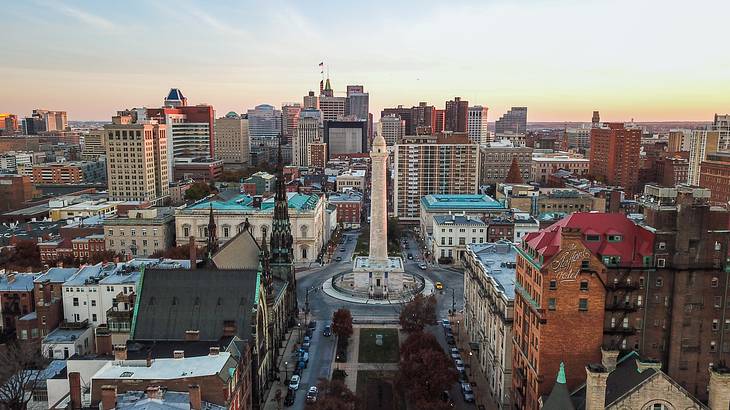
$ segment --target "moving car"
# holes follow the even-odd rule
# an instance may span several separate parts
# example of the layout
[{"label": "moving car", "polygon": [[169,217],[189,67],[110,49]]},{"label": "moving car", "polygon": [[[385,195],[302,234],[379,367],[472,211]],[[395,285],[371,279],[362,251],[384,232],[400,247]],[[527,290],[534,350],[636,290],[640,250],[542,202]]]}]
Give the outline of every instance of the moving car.
[{"label": "moving car", "polygon": [[318,390],[316,386],[311,386],[308,391],[306,397],[306,402],[308,403],[312,403],[316,402],[318,394]]},{"label": "moving car", "polygon": [[413,255],[410,253],[408,253],[407,256],[408,259],[411,260],[413,259]]},{"label": "moving car", "polygon": [[298,375],[293,375],[291,378],[289,385],[289,388],[293,390],[298,390],[300,383],[300,376]]},{"label": "moving car", "polygon": [[421,263],[418,265],[421,270],[425,270],[427,269],[427,265],[425,263]]},{"label": "moving car", "polygon": [[435,283],[435,288],[438,290],[442,290],[444,287],[443,283],[439,281]]},{"label": "moving car", "polygon": [[450,321],[447,319],[442,319],[441,322],[442,326],[445,327],[450,327]]},{"label": "moving car", "polygon": [[331,327],[330,325],[326,325],[323,331],[323,336],[328,337],[330,337],[332,333]]},{"label": "moving car", "polygon": [[474,393],[472,387],[470,383],[462,383],[461,386],[462,393],[464,397],[464,401],[468,403],[474,402]]}]

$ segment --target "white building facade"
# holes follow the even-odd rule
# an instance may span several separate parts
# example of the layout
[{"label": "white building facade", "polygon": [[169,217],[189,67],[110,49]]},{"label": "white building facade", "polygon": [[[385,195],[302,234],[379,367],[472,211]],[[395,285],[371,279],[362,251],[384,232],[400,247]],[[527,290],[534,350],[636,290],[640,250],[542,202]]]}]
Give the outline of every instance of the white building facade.
[{"label": "white building facade", "polygon": [[468,136],[472,143],[483,145],[489,142],[490,134],[487,127],[488,119],[488,107],[479,106],[473,106],[468,108],[467,128]]}]

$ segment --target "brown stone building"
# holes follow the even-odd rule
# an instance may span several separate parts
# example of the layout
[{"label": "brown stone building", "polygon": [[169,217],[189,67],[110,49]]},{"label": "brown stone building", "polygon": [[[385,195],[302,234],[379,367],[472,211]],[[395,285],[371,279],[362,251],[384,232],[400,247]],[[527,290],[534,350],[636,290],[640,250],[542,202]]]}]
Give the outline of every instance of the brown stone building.
[{"label": "brown stone building", "polygon": [[0,178],[0,198],[4,198],[0,203],[0,212],[4,212],[21,208],[24,203],[32,200],[36,192],[29,176],[13,175],[2,175]]},{"label": "brown stone building", "polygon": [[627,128],[621,123],[607,123],[604,127],[591,129],[590,167],[589,172],[591,176],[610,185],[621,186],[628,192],[637,193],[640,162],[641,137],[642,133],[641,129]]},{"label": "brown stone building", "polygon": [[726,204],[730,201],[730,153],[724,152],[709,153],[705,160],[701,162],[700,167],[699,185],[711,191],[711,201],[715,203]]},{"label": "brown stone building", "polygon": [[4,335],[11,336],[15,334],[16,330],[16,326],[19,318],[28,314],[35,310],[35,305],[33,289],[33,283],[34,275],[29,273],[6,273],[0,276],[0,316],[2,319],[0,322],[0,327]]}]

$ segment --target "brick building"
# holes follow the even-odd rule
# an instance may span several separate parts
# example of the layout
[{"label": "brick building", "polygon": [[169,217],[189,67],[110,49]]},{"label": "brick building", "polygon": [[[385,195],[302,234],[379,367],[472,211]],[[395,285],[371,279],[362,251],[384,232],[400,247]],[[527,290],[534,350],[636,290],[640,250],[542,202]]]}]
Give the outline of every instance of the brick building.
[{"label": "brick building", "polygon": [[363,196],[361,193],[351,190],[344,193],[333,194],[329,196],[328,201],[331,204],[336,206],[337,210],[337,221],[343,228],[359,228],[361,223],[362,214]]},{"label": "brick building", "polygon": [[0,197],[4,200],[0,202],[0,212],[3,212],[18,209],[25,203],[33,199],[36,192],[31,180],[30,176],[12,175],[2,175],[0,178]]},{"label": "brick building", "polygon": [[33,312],[35,308],[33,285],[34,274],[26,273],[5,273],[0,278],[0,318],[1,316],[0,327],[4,335],[11,335],[15,333],[17,323],[19,318]]},{"label": "brick building", "polygon": [[638,188],[638,178],[640,163],[641,129],[627,128],[621,123],[608,123],[600,128],[591,128],[591,135],[590,164],[589,171],[590,175],[610,185],[623,186],[627,192],[636,193]]},{"label": "brick building", "polygon": [[655,181],[665,187],[673,187],[678,185],[687,183],[688,175],[689,163],[686,158],[672,156],[670,157],[664,157],[656,160],[656,177]]},{"label": "brick building", "polygon": [[711,201],[715,203],[727,204],[730,200],[730,153],[724,152],[709,153],[705,160],[701,162],[700,167],[699,185],[711,191]]},{"label": "brick building", "polygon": [[173,180],[183,180],[192,179],[198,181],[212,181],[218,179],[221,175],[224,168],[224,164],[223,160],[207,158],[177,158],[173,166]]},{"label": "brick building", "polygon": [[637,287],[640,279],[635,277],[631,280],[630,275],[643,267],[651,267],[653,234],[619,214],[575,213],[539,232],[527,234],[518,248],[513,349],[513,402],[516,408],[536,409],[541,396],[550,393],[561,362],[566,364],[568,389],[574,389],[582,382],[584,367],[587,363],[600,362],[602,345],[607,344],[615,349],[634,345],[627,337],[634,325],[626,316],[626,309],[633,307],[625,293]]},{"label": "brick building", "polygon": [[34,165],[32,169],[32,181],[36,184],[78,184],[100,182],[106,180],[106,170],[105,163],[100,161],[79,161],[77,162],[65,162],[42,164]]}]

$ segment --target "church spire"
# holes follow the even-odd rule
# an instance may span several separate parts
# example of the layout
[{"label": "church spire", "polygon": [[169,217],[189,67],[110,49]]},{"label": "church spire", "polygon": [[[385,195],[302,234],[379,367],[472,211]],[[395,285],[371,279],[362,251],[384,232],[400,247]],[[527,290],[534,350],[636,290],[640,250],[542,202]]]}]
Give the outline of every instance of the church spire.
[{"label": "church spire", "polygon": [[212,260],[213,255],[217,252],[218,246],[216,231],[216,226],[214,218],[213,209],[212,204],[210,204],[209,218],[208,227],[208,234],[207,253],[208,261]]},{"label": "church spire", "polygon": [[281,137],[280,135],[278,149],[278,158],[276,188],[274,214],[272,220],[272,228],[270,241],[272,257],[272,263],[279,265],[287,265],[293,263],[293,252],[292,248],[293,242],[288,212],[288,202],[283,170],[283,163],[281,149]]},{"label": "church spire", "polygon": [[263,275],[264,286],[266,294],[268,301],[273,295],[273,281],[271,269],[270,258],[270,253],[267,246],[267,234],[266,229],[262,229],[262,239],[261,244],[260,259],[261,271]]}]

